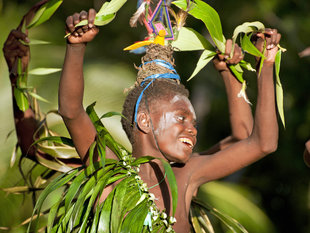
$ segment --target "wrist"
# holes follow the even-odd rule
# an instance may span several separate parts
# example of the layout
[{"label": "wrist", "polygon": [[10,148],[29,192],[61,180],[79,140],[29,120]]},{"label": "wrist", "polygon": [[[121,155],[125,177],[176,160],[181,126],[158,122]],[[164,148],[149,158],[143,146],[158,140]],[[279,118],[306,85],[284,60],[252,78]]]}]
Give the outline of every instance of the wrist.
[{"label": "wrist", "polygon": [[77,43],[70,43],[67,39],[67,45],[68,47],[72,47],[75,48],[73,47],[80,48],[85,48],[87,44],[87,42]]}]

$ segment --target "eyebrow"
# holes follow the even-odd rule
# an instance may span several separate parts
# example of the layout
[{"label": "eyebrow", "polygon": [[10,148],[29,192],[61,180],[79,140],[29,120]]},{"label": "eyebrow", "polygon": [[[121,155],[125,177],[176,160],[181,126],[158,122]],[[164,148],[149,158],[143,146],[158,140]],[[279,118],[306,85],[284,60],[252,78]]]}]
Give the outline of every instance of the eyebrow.
[{"label": "eyebrow", "polygon": [[[187,110],[187,109],[181,107],[176,110],[174,111],[177,112],[181,112],[182,114],[191,115],[192,115],[192,112]],[[197,121],[195,116],[193,115],[194,120],[193,120],[196,124],[196,120]]]}]

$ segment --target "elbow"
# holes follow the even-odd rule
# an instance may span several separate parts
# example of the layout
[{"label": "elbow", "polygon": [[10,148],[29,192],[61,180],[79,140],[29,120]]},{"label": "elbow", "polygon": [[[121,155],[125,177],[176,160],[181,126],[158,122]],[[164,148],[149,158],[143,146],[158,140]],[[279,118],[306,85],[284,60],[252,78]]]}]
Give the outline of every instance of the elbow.
[{"label": "elbow", "polygon": [[64,108],[60,106],[58,109],[58,112],[60,116],[64,119],[72,120],[76,118],[77,118],[81,111],[81,107],[77,107],[75,108],[71,106],[70,108]]},{"label": "elbow", "polygon": [[260,148],[261,152],[263,155],[267,155],[272,153],[276,151],[278,147],[278,139],[276,138],[272,140],[262,140],[264,141],[260,143]]}]

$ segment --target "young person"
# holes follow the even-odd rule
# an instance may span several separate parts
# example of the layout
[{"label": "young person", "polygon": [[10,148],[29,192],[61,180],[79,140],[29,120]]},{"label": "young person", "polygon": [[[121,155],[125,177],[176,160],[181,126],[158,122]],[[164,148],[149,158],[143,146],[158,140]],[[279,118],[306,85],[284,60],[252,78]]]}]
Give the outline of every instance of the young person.
[{"label": "young person", "polygon": [[[265,39],[267,45],[265,53],[266,58],[258,80],[258,92],[256,112],[253,120],[250,107],[243,99],[236,97],[242,87],[232,74],[227,66],[228,63],[237,64],[243,57],[240,47],[236,46],[233,57],[229,59],[231,48],[231,41],[227,40],[225,56],[219,55],[214,61],[215,68],[220,72],[223,78],[228,97],[230,119],[232,130],[232,135],[223,140],[209,150],[201,153],[193,153],[193,148],[196,143],[197,130],[195,126],[196,118],[194,110],[189,100],[186,89],[177,81],[164,78],[148,79],[150,75],[165,76],[164,74],[175,74],[170,56],[162,57],[156,53],[149,50],[143,59],[144,63],[139,71],[143,73],[135,88],[129,93],[125,102],[123,112],[127,118],[121,121],[132,144],[132,151],[134,158],[149,155],[167,160],[172,164],[178,187],[178,204],[175,216],[177,220],[174,226],[175,232],[190,232],[188,217],[191,200],[201,184],[226,176],[260,159],[276,150],[278,138],[278,127],[276,114],[273,75],[273,66],[281,35],[275,30],[268,29],[265,33],[257,34],[256,46],[261,49]],[[89,12],[83,11],[68,17],[66,21],[66,33],[71,33],[67,40],[67,47],[59,89],[59,111],[63,118],[75,145],[76,149],[84,163],[88,163],[88,150],[96,136],[96,131],[90,119],[82,107],[83,93],[83,61],[86,45],[93,40],[99,31],[94,25],[95,11],[90,8]],[[149,187],[160,183],[151,190],[157,199],[155,202],[160,210],[166,209],[166,212],[171,214],[171,195],[164,174],[164,169],[160,162],[153,161],[142,165],[140,169],[140,176]],[[169,48],[154,46],[148,47],[165,54],[169,52]],[[88,19],[88,25],[74,28],[83,19]],[[107,147],[107,157],[116,159],[116,155]],[[103,195],[102,200],[113,189],[112,184]]]}]

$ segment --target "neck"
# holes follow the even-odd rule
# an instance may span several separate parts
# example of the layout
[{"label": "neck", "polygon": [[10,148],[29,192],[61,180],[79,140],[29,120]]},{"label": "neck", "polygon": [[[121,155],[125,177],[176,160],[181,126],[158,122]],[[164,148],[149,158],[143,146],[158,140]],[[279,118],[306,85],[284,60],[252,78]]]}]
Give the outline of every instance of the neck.
[{"label": "neck", "polygon": [[142,136],[143,137],[139,138],[138,143],[134,143],[133,146],[132,155],[137,158],[139,158],[145,156],[151,156],[159,159],[158,159],[155,159],[148,163],[143,164],[140,169],[140,172],[150,178],[155,178],[155,173],[160,173],[164,174],[164,169],[160,159],[162,159],[166,160],[166,159],[157,147],[155,143],[150,143],[150,140]]}]

